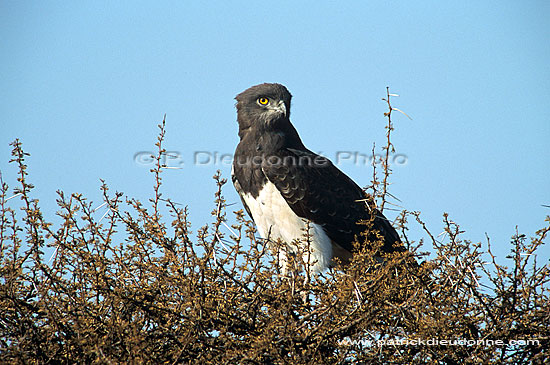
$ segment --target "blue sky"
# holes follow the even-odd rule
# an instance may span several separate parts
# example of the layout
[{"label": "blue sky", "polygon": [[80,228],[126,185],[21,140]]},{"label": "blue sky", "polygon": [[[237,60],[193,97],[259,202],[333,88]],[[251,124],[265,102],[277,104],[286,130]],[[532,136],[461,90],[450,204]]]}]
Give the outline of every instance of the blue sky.
[{"label": "blue sky", "polygon": [[[47,215],[54,219],[56,190],[82,193],[100,205],[100,177],[113,189],[146,201],[152,194],[152,178],[145,160],[135,159],[136,153],[153,150],[159,121],[167,113],[166,149],[180,154],[168,164],[184,166],[164,172],[164,196],[189,206],[194,230],[209,220],[215,186],[210,177],[219,169],[229,178],[229,163],[194,163],[194,152],[203,151],[201,162],[216,152],[231,155],[238,141],[233,96],[250,86],[263,82],[284,83],[293,94],[292,119],[307,147],[334,160],[339,150],[369,155],[373,144],[383,146],[386,104],[382,101],[386,86],[399,95],[392,103],[414,119],[395,114],[393,139],[397,152],[406,156],[406,163],[395,165],[390,192],[400,198],[405,209],[420,211],[434,233],[442,232],[441,215],[445,212],[466,231],[464,237],[474,241],[485,241],[485,232],[491,237],[493,247],[503,259],[516,228],[530,236],[544,224],[550,202],[550,156],[547,145],[550,138],[550,66],[549,2],[543,1],[389,1],[379,2],[357,1],[200,2],[180,1],[139,2],[133,1],[53,2],[1,1],[0,6],[0,170],[5,181],[15,186],[15,168],[9,165],[11,140],[20,138],[29,154],[29,180],[36,185],[35,193]],[[372,167],[346,160],[337,165],[362,186],[370,184]],[[232,186],[228,184],[223,192],[233,209],[242,207]],[[412,225],[411,238],[421,238],[421,232]],[[541,252],[548,258],[550,248],[545,246]]]}]

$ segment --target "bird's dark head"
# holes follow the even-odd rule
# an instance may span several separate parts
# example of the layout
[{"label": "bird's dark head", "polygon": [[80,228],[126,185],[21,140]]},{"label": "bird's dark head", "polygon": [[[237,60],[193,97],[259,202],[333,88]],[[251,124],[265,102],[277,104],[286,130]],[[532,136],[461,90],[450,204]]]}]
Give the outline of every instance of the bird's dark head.
[{"label": "bird's dark head", "polygon": [[257,127],[263,128],[274,127],[280,121],[289,121],[290,112],[291,94],[284,85],[273,83],[263,83],[249,88],[236,96],[237,101],[236,105],[240,130],[248,129],[256,123],[262,123],[265,125]]}]

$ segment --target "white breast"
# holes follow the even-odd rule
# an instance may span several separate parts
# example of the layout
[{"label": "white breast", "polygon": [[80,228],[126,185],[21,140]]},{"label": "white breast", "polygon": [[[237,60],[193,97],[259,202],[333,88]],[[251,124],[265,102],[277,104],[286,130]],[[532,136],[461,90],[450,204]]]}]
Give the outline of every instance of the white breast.
[{"label": "white breast", "polygon": [[[330,265],[332,257],[332,248],[331,241],[320,225],[314,223],[310,223],[310,247],[309,254],[305,248],[304,237],[306,225],[303,219],[296,215],[289,206],[274,184],[267,182],[259,193],[258,197],[254,198],[249,194],[244,194],[243,198],[249,209],[260,234],[265,239],[269,238],[274,241],[279,238],[287,244],[288,248],[291,252],[297,252],[296,246],[292,244],[294,240],[300,240],[302,249],[304,262],[308,263],[312,271],[319,272],[325,269]],[[282,270],[286,272],[286,254],[279,255]]]}]

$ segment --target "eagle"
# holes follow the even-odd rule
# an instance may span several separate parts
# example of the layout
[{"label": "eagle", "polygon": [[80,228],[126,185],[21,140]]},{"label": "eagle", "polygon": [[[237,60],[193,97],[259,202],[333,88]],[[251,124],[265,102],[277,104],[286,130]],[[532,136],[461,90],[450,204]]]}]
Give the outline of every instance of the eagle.
[{"label": "eagle", "polygon": [[[302,253],[303,262],[314,272],[320,272],[335,265],[335,258],[346,265],[353,255],[354,242],[366,242],[365,237],[372,239],[383,238],[381,250],[388,253],[405,250],[397,232],[377,208],[372,198],[350,178],[340,170],[327,158],[319,155],[306,148],[290,120],[291,95],[285,86],[275,83],[263,83],[249,88],[235,97],[240,141],[235,150],[232,168],[232,181],[248,214],[254,222],[261,237],[270,242],[282,242],[285,249],[278,249],[278,261],[283,273],[287,272],[288,255]],[[366,232],[367,226],[363,223],[370,220],[371,224]],[[306,230],[308,239],[304,240]]]}]

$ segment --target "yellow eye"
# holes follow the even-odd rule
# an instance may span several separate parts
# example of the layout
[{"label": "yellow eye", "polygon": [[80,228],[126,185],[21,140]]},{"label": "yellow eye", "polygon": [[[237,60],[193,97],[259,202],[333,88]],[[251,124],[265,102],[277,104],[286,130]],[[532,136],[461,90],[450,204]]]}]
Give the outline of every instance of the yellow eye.
[{"label": "yellow eye", "polygon": [[261,97],[258,99],[258,103],[262,105],[267,105],[269,103],[269,99],[265,97]]}]

